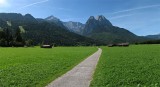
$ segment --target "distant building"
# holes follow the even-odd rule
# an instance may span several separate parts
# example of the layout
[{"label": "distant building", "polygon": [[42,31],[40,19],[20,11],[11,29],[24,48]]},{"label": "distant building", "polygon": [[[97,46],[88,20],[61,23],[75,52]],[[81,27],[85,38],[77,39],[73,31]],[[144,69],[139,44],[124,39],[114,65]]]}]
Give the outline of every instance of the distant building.
[{"label": "distant building", "polygon": [[127,47],[131,44],[127,43],[119,43],[117,44],[109,44],[108,47],[112,47],[116,46],[123,47]]},{"label": "distant building", "polygon": [[41,45],[41,48],[52,48],[54,46],[52,45]]},{"label": "distant building", "polygon": [[109,44],[108,47],[113,47],[117,45],[114,44]]},{"label": "distant building", "polygon": [[121,43],[117,44],[117,46],[128,47],[129,45],[129,43]]}]

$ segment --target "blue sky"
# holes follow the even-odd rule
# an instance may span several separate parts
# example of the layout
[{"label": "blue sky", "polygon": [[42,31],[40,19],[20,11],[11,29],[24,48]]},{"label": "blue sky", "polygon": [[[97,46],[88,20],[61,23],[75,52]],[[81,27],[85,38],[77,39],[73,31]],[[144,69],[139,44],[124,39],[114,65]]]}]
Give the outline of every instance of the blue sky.
[{"label": "blue sky", "polygon": [[138,35],[142,35],[159,34],[160,32],[160,0],[0,0],[0,12],[6,12],[6,13],[10,12],[26,14],[29,13],[33,15],[34,17],[39,18],[45,18],[51,15],[52,15],[59,18],[63,21],[78,21],[84,23],[86,22],[90,15],[91,16],[104,15],[107,19],[111,21],[113,25],[125,28]]}]

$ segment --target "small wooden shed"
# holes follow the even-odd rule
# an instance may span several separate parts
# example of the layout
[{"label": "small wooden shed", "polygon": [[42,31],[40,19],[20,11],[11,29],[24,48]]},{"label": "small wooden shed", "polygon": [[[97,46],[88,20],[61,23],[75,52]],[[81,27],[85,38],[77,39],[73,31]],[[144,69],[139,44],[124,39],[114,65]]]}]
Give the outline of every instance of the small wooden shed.
[{"label": "small wooden shed", "polygon": [[54,46],[52,45],[41,45],[41,48],[52,48]]},{"label": "small wooden shed", "polygon": [[129,45],[129,43],[121,43],[117,44],[117,46],[128,47]]}]

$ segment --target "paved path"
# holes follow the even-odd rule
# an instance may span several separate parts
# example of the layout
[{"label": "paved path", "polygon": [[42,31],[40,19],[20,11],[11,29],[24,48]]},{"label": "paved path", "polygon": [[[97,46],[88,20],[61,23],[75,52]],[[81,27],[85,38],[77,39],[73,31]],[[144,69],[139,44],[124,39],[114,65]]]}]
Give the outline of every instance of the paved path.
[{"label": "paved path", "polygon": [[91,79],[92,81],[92,76],[96,67],[98,61],[101,54],[102,50],[99,48],[97,52],[92,55],[76,66],[71,70],[69,71],[65,74],[58,78],[52,82],[47,86],[45,87],[89,87],[90,83]]}]

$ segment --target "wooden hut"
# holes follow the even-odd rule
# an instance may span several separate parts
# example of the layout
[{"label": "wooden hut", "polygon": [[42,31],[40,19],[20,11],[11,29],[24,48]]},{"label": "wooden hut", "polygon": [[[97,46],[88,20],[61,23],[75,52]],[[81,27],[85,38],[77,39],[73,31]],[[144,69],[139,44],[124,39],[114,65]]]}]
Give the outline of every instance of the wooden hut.
[{"label": "wooden hut", "polygon": [[117,44],[109,44],[108,47],[113,47],[117,46],[122,47],[128,47],[129,45],[129,43],[119,43]]},{"label": "wooden hut", "polygon": [[113,47],[117,45],[114,44],[109,44],[108,47]]},{"label": "wooden hut", "polygon": [[52,48],[54,46],[52,45],[41,45],[41,48]]},{"label": "wooden hut", "polygon": [[120,43],[118,44],[117,45],[117,46],[124,47],[128,47],[129,45],[129,43]]}]

